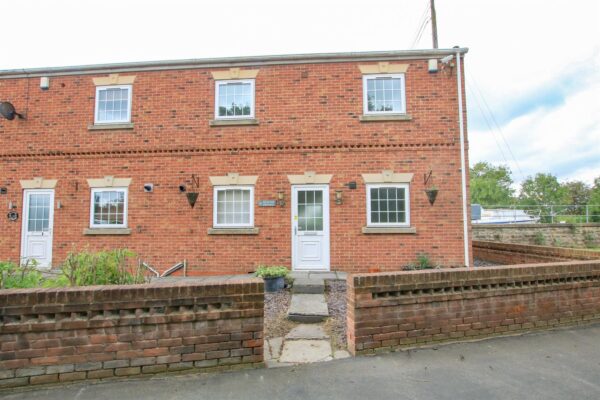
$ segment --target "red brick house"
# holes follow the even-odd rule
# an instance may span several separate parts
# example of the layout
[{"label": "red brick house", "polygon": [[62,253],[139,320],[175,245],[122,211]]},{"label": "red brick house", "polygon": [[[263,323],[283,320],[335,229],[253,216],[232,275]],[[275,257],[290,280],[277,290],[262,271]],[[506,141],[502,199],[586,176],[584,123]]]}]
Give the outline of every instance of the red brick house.
[{"label": "red brick house", "polygon": [[[87,246],[91,249],[128,247],[161,272],[185,258],[189,274],[225,274],[250,272],[259,264],[285,265],[298,270],[336,270],[356,272],[397,270],[425,252],[433,262],[446,266],[471,265],[466,201],[468,197],[466,157],[465,111],[461,63],[467,48],[428,50],[274,56],[151,62],[0,71],[0,102],[10,102],[24,118],[0,119],[0,203],[5,211],[0,217],[0,259],[37,258],[41,266],[59,265],[71,249]],[[432,205],[425,190],[434,186],[439,190]]]}]

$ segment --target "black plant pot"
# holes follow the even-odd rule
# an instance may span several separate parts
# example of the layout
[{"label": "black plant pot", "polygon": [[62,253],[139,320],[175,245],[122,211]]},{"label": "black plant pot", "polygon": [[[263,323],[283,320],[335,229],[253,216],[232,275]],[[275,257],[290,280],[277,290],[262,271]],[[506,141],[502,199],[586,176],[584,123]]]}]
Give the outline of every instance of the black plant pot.
[{"label": "black plant pot", "polygon": [[284,288],[285,280],[284,282],[284,277],[275,277],[273,278],[264,278],[264,284],[265,292],[275,292]]},{"label": "black plant pot", "polygon": [[431,205],[433,205],[436,199],[438,193],[438,189],[427,189],[429,190],[425,190],[426,194]]}]

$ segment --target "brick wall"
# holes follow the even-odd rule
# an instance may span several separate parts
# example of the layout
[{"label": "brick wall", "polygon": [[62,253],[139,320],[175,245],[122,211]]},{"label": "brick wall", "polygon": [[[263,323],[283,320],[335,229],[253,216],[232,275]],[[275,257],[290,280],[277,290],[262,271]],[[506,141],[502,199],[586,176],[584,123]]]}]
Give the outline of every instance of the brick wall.
[{"label": "brick wall", "polygon": [[570,260],[591,260],[600,259],[600,251],[594,250],[555,247],[517,244],[474,240],[472,246],[474,257],[483,260],[506,265],[528,263]]},{"label": "brick wall", "polygon": [[[39,90],[39,78],[0,80],[0,98],[12,101],[18,110],[27,109],[27,120],[0,121],[0,186],[8,188],[8,193],[0,196],[0,204],[14,203],[22,216],[23,194],[18,180],[39,177],[58,180],[55,197],[64,206],[54,212],[53,263],[59,265],[74,245],[94,250],[125,245],[160,271],[187,258],[190,274],[227,274],[251,272],[259,264],[291,265],[291,187],[286,175],[311,171],[333,175],[330,185],[331,270],[366,273],[371,267],[390,272],[414,261],[418,253],[427,253],[433,262],[446,266],[464,266],[460,176],[460,154],[456,78],[455,69],[433,74],[427,72],[427,59],[390,60],[410,64],[406,76],[407,112],[413,119],[404,121],[362,122],[362,75],[357,65],[373,63],[360,61],[313,64],[261,65],[256,80],[256,116],[259,126],[208,126],[214,115],[214,84],[209,68],[172,71],[142,71],[121,74],[137,76],[133,88],[132,130],[90,131],[86,127],[93,122],[95,88],[92,79],[106,74],[54,76],[49,91]],[[385,169],[415,174],[410,190],[411,220],[417,234],[363,234],[361,228],[366,225],[366,195],[361,173],[380,173]],[[207,230],[212,227],[213,195],[208,176],[222,176],[229,172],[258,176],[255,192],[255,224],[260,233],[248,236],[208,235]],[[133,178],[129,191],[128,225],[133,231],[127,236],[83,236],[82,231],[89,226],[90,192],[85,179],[107,176]],[[0,220],[0,259],[20,259],[21,220],[12,223],[3,214]],[[177,187],[182,184],[191,187],[193,173],[199,180],[199,198],[193,210]],[[426,198],[423,176],[430,171],[440,194],[432,207]],[[278,191],[286,193],[286,207],[257,207],[258,200],[276,199]],[[343,205],[334,204],[334,191],[343,190]],[[143,193],[143,183],[154,183],[154,193]],[[359,184],[355,191],[346,186],[351,180]]]},{"label": "brick wall", "polygon": [[492,267],[470,270],[465,268],[457,269],[419,271],[398,273],[360,274],[348,276],[348,336],[349,350],[354,354],[365,354],[430,343],[483,337],[563,325],[600,321],[600,261],[569,261],[565,262],[531,265]]},{"label": "brick wall", "polygon": [[263,365],[263,312],[264,296],[262,279],[248,279],[224,283],[204,284],[189,283],[55,289],[0,290],[0,387],[126,376],[193,369],[200,370],[246,368]]},{"label": "brick wall", "polygon": [[584,248],[592,246],[600,246],[600,224],[596,223],[590,223],[588,224],[513,224],[491,225],[473,225],[472,230],[474,240],[512,243],[521,244],[540,244],[549,246],[564,247],[575,247]]}]

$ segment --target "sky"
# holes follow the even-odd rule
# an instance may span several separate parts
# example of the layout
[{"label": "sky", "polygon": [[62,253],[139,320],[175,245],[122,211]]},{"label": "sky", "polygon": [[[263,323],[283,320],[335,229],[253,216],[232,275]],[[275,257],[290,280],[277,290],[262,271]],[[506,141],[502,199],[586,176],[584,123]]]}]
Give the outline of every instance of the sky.
[{"label": "sky", "polygon": [[[4,38],[0,55],[0,69],[6,69],[137,61],[274,54],[419,49],[432,47],[430,24],[418,36],[419,29],[427,19],[429,0],[361,1],[356,0],[244,1],[127,0],[77,1],[55,0],[0,0],[3,10],[1,22]],[[465,60],[471,164],[480,161],[509,165],[516,183],[538,172],[552,173],[562,181],[582,180],[589,184],[600,175],[600,2],[596,0],[436,0],[439,48],[458,46],[470,48]]]}]

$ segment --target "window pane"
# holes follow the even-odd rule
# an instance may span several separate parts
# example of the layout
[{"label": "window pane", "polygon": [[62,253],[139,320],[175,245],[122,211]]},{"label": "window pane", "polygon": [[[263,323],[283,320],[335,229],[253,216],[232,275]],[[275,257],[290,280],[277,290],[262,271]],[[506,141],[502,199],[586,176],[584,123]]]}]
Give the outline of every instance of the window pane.
[{"label": "window pane", "polygon": [[129,110],[129,88],[107,88],[105,89],[100,89],[98,93],[98,113],[97,117],[99,122],[124,122],[128,120],[127,117]]},{"label": "window pane", "polygon": [[221,189],[216,192],[217,219],[214,223],[217,225],[229,225],[233,226],[240,225],[247,225],[251,224],[250,215],[251,206],[250,193],[250,189]]}]

